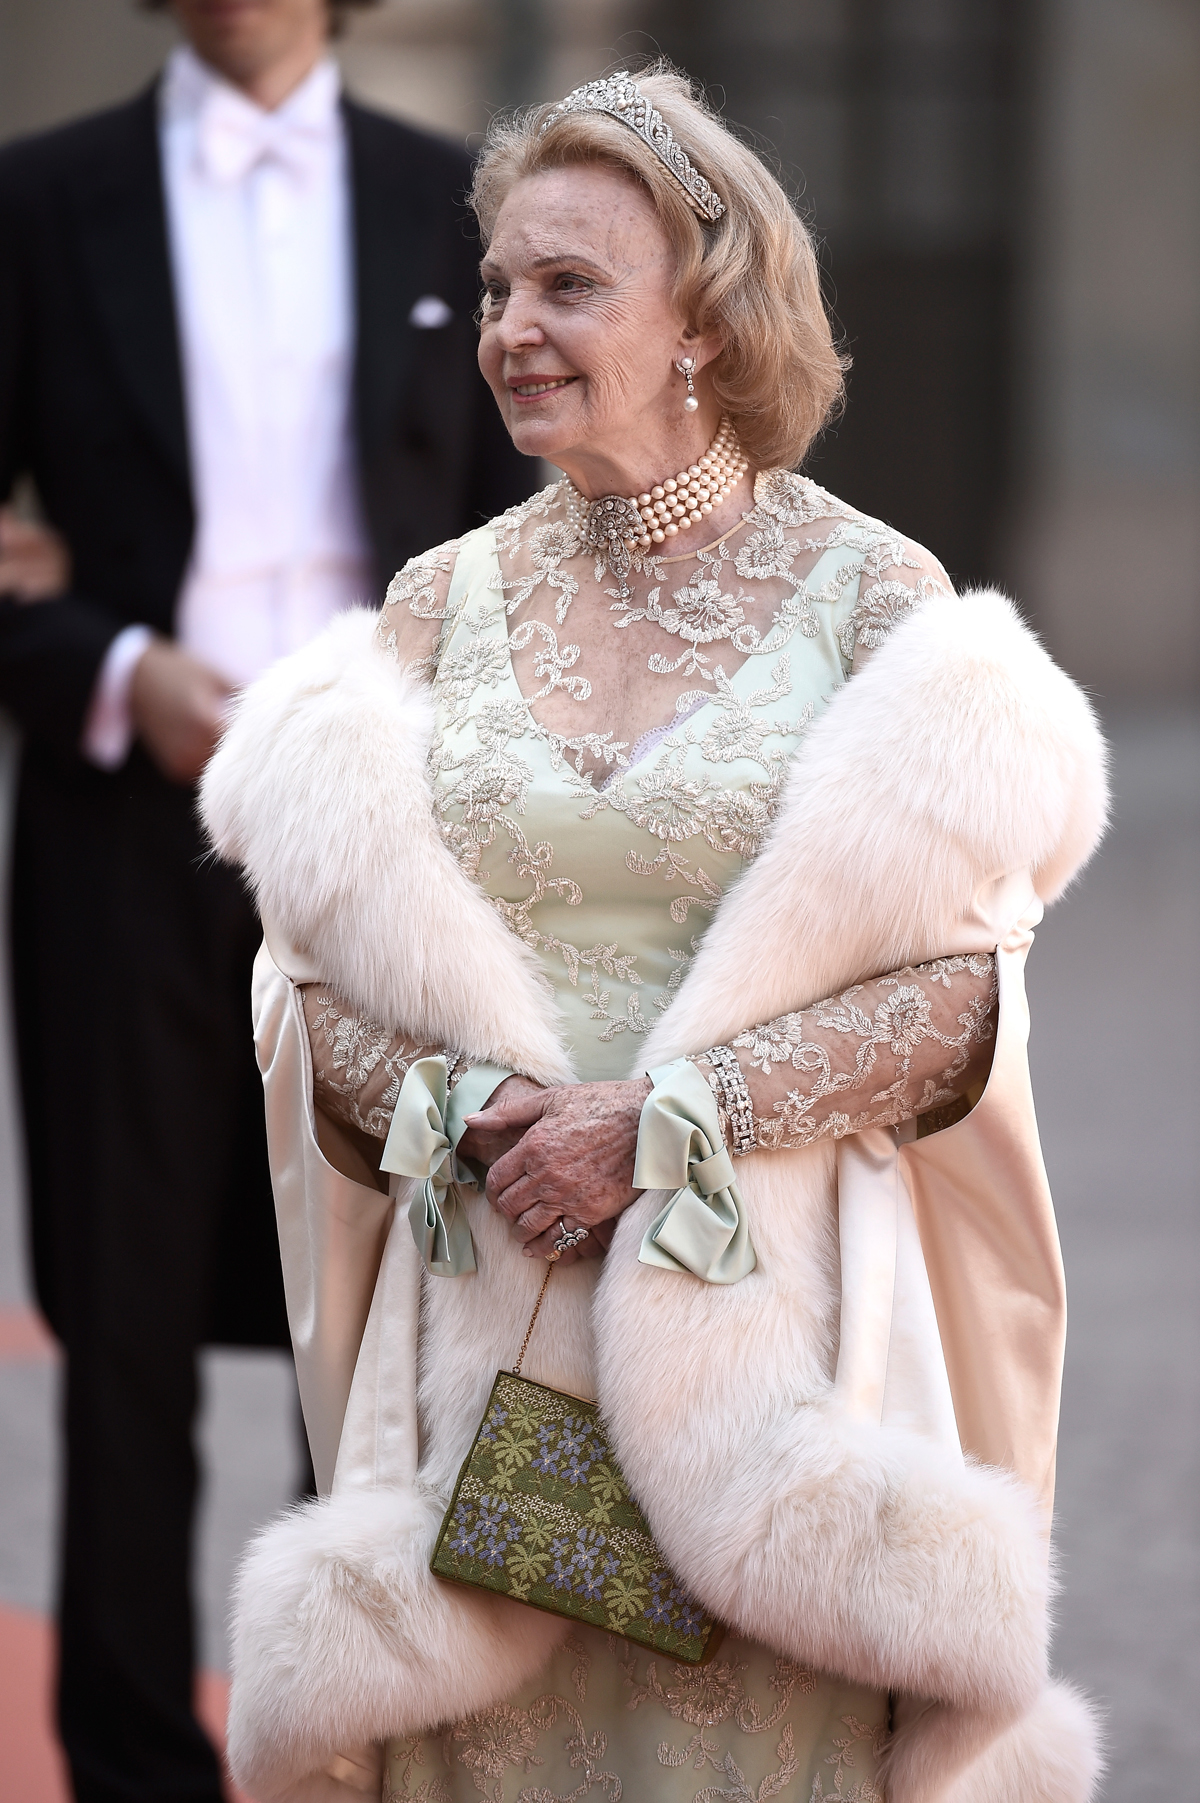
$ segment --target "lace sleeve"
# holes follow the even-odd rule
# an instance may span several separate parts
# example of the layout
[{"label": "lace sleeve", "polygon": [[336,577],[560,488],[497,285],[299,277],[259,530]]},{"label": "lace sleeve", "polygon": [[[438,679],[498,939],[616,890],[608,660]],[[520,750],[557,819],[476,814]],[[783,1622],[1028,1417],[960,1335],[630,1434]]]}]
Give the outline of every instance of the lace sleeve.
[{"label": "lace sleeve", "polygon": [[712,1085],[733,1149],[801,1147],[821,1138],[839,1138],[873,1125],[896,1125],[918,1116],[937,1128],[962,1115],[987,1077],[993,1049],[997,1004],[995,959],[990,955],[945,958],[859,984],[832,998],[739,1034],[727,1048],[717,1048],[693,1060]]},{"label": "lace sleeve", "polygon": [[436,665],[441,626],[447,617],[447,602],[457,556],[458,541],[450,541],[413,559],[393,577],[386,594],[377,629],[380,643],[410,674],[429,680]]},{"label": "lace sleeve", "polygon": [[884,642],[894,627],[936,593],[953,594],[953,585],[940,563],[923,547],[894,533],[883,531],[874,543],[864,562],[857,599],[839,632],[842,653],[852,673],[857,673]]},{"label": "lace sleeve", "polygon": [[[336,1120],[375,1141],[385,1141],[404,1076],[415,1059],[442,1053],[443,1047],[417,1043],[355,1013],[348,1004],[319,985],[307,985],[303,991],[303,1007],[311,1049],[315,1105]],[[463,1073],[454,1053],[448,1053],[452,1080]]]}]

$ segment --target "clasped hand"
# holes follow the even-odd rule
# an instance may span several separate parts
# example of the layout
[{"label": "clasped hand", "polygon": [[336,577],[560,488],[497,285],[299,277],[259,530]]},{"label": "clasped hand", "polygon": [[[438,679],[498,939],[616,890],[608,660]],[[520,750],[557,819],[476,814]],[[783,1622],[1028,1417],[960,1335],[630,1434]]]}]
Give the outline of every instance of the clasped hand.
[{"label": "clasped hand", "polygon": [[559,1222],[588,1229],[588,1238],[577,1248],[565,1250],[560,1262],[602,1254],[611,1242],[617,1219],[639,1193],[632,1185],[640,1114],[653,1085],[649,1078],[542,1088],[516,1075],[497,1087],[484,1110],[467,1117],[468,1129],[458,1148],[463,1154],[490,1164],[485,1193],[492,1206],[511,1221],[528,1257],[548,1257],[559,1237]]}]

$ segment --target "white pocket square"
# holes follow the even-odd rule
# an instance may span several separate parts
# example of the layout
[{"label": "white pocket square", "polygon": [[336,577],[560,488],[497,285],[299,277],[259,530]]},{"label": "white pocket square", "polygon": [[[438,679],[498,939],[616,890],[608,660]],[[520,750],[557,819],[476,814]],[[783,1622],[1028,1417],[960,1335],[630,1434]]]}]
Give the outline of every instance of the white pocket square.
[{"label": "white pocket square", "polygon": [[435,295],[430,294],[419,297],[412,306],[407,323],[418,329],[437,329],[446,325],[453,317],[453,311],[442,298]]}]

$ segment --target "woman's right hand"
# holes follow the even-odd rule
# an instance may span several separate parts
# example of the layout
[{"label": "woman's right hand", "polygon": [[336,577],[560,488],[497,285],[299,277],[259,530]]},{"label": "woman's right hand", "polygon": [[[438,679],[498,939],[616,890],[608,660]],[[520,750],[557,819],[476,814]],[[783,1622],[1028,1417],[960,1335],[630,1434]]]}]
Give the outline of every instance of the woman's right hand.
[{"label": "woman's right hand", "polygon": [[547,1095],[548,1091],[528,1077],[515,1074],[504,1079],[493,1091],[483,1107],[488,1110],[503,1102],[516,1107],[520,1124],[498,1124],[493,1126],[468,1128],[458,1143],[457,1152],[489,1167],[514,1148],[523,1136],[532,1117],[520,1106],[523,1102]]}]

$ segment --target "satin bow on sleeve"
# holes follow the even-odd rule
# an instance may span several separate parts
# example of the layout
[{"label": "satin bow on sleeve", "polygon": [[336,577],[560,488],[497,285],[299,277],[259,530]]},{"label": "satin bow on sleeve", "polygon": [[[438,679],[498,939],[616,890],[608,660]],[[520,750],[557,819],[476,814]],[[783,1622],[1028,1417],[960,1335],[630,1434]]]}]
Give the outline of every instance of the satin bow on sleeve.
[{"label": "satin bow on sleeve", "polygon": [[460,1185],[476,1185],[477,1177],[457,1156],[456,1148],[466,1129],[465,1115],[478,1110],[510,1071],[490,1065],[474,1065],[448,1095],[448,1061],[439,1054],[414,1061],[404,1079],[381,1160],[380,1170],[419,1180],[407,1215],[415,1242],[427,1269],[433,1274],[452,1278],[477,1269],[472,1237]]},{"label": "satin bow on sleeve", "polygon": [[642,1107],[633,1184],[642,1189],[675,1189],[675,1193],[646,1230],[638,1261],[667,1271],[686,1271],[710,1283],[733,1284],[754,1270],[757,1262],[729,1154],[723,1143],[715,1098],[696,1067],[684,1058],[648,1073],[656,1086]]}]

